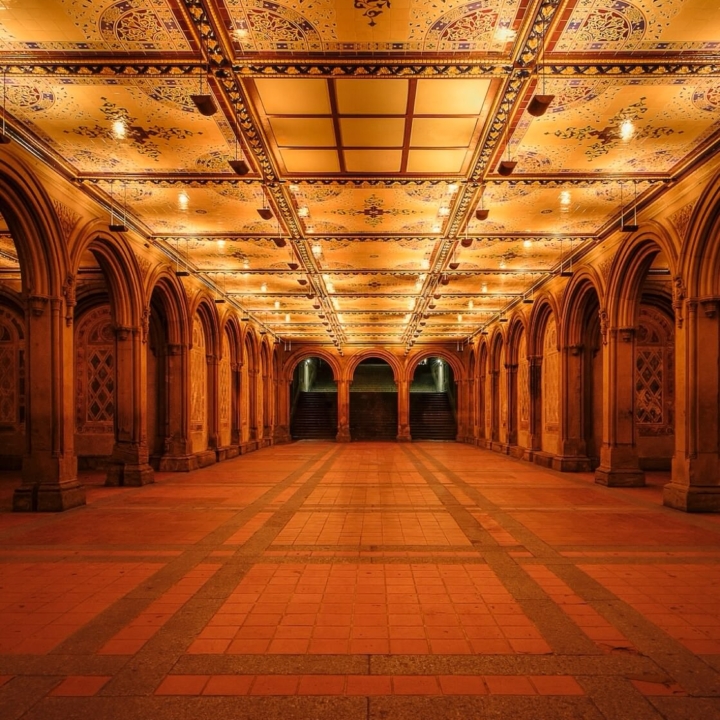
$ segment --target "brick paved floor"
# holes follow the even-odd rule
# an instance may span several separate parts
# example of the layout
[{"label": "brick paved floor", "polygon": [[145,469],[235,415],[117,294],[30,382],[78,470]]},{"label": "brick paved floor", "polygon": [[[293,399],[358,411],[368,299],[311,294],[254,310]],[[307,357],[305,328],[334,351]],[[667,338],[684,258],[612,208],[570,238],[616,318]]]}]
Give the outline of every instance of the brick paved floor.
[{"label": "brick paved floor", "polygon": [[59,515],[17,515],[8,510],[17,475],[0,477],[0,719],[5,720],[154,720],[220,718],[224,720],[419,720],[439,718],[526,720],[720,720],[720,517],[681,514],[661,506],[662,473],[651,475],[646,489],[610,489],[594,485],[591,475],[561,474],[472,447],[450,443],[300,443],[267,449],[189,474],[158,474],[156,484],[142,488],[105,488],[98,473],[82,476],[88,487],[88,506]]}]

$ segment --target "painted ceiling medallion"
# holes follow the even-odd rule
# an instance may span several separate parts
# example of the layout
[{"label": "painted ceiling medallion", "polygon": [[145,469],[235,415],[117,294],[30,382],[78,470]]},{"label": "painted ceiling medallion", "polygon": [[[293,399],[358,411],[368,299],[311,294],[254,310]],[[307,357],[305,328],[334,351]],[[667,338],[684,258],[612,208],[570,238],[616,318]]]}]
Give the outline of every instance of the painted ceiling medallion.
[{"label": "painted ceiling medallion", "polygon": [[376,25],[375,18],[379,16],[383,13],[385,8],[390,9],[390,0],[355,0],[354,5],[356,9],[363,10],[363,15],[369,19],[368,25],[372,27]]}]

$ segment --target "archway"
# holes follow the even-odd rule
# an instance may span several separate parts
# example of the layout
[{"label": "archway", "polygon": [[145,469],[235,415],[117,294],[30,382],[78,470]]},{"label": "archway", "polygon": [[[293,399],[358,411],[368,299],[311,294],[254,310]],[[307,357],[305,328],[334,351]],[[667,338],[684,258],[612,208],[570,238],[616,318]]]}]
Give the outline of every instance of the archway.
[{"label": "archway", "polygon": [[315,356],[302,359],[296,366],[292,374],[291,394],[290,431],[292,439],[334,439],[337,433],[338,407],[337,385],[332,368],[324,359]]},{"label": "archway", "polygon": [[396,440],[398,431],[398,391],[392,367],[387,361],[377,357],[370,357],[362,360],[355,369],[350,390],[350,433],[353,440]]},{"label": "archway", "polygon": [[457,423],[456,419],[457,397],[456,383],[452,367],[440,357],[429,357],[420,361],[416,367],[410,387],[410,432],[413,440],[455,440],[457,435]]}]

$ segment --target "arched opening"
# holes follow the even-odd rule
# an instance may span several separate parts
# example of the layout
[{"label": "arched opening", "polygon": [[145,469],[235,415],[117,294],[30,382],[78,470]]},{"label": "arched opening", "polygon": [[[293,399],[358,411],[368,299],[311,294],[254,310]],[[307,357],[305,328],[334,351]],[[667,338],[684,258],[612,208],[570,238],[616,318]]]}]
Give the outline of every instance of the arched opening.
[{"label": "arched opening", "polygon": [[560,431],[560,357],[558,347],[557,325],[554,314],[550,314],[546,322],[542,336],[541,407],[541,450],[551,455],[558,454]]},{"label": "arched opening", "polygon": [[659,251],[650,266],[641,287],[640,301],[636,311],[634,372],[635,376],[635,424],[639,464],[642,470],[670,470],[675,444],[675,389],[674,385],[675,363],[675,327],[672,300],[671,275],[664,255]]},{"label": "arched opening", "polygon": [[350,390],[350,433],[353,440],[395,440],[398,432],[398,392],[392,368],[387,361],[372,356],[361,361],[355,369]]},{"label": "arched opening", "polygon": [[241,393],[244,399],[241,408],[241,429],[242,443],[248,449],[254,449],[258,439],[257,414],[257,378],[258,374],[255,350],[255,340],[249,331],[245,336],[244,345],[244,360],[241,373]]},{"label": "arched opening", "polygon": [[231,339],[229,332],[226,328],[221,337],[221,353],[218,364],[218,446],[225,449],[233,443],[233,394],[232,389],[233,383]]},{"label": "arched opening", "polygon": [[494,343],[489,373],[490,397],[490,410],[489,417],[490,421],[489,434],[490,442],[499,443],[504,434],[506,425],[502,419],[507,417],[507,406],[503,391],[505,378],[504,359],[503,355],[504,345],[502,338],[499,334]]},{"label": "arched opening", "polygon": [[163,294],[155,287],[151,296],[148,335],[147,380],[147,438],[151,467],[159,470],[161,458],[166,453],[166,440],[170,435],[168,384],[168,360],[170,340],[168,334],[169,323],[163,300]]},{"label": "arched opening", "polygon": [[291,404],[290,421],[290,431],[292,439],[334,439],[337,433],[338,407],[337,385],[331,367],[324,359],[317,357],[309,357],[300,361],[293,371],[290,400]]},{"label": "arched opening", "polygon": [[416,367],[410,387],[410,430],[413,440],[455,440],[457,435],[457,422],[456,418],[457,392],[454,374],[450,365],[440,357],[430,357],[422,360]]}]

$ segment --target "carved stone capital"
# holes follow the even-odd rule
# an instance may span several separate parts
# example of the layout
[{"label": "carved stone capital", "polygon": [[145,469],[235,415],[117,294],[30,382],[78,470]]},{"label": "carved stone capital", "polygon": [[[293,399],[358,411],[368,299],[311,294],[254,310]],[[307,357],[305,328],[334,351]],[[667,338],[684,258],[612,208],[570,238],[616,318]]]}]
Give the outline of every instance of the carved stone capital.
[{"label": "carved stone capital", "polygon": [[714,319],[717,315],[718,309],[718,305],[720,302],[720,298],[711,297],[713,298],[706,298],[699,300],[704,313],[707,318]]},{"label": "carved stone capital", "polygon": [[632,342],[635,335],[636,329],[633,327],[625,327],[617,329],[618,336],[621,341],[627,343]]},{"label": "carved stone capital", "polygon": [[582,354],[584,347],[582,344],[574,344],[566,346],[566,350],[568,351],[570,355],[574,356],[578,356]]},{"label": "carved stone capital", "polygon": [[119,326],[119,325],[115,327],[116,340],[120,341],[124,341],[128,339],[133,332],[133,328],[125,326]]},{"label": "carved stone capital", "polygon": [[28,310],[33,316],[38,317],[42,316],[46,308],[50,297],[38,295],[29,295],[26,300]]},{"label": "carved stone capital", "polygon": [[185,351],[187,347],[183,344],[178,344],[168,343],[166,346],[167,355],[172,356],[181,356]]}]

